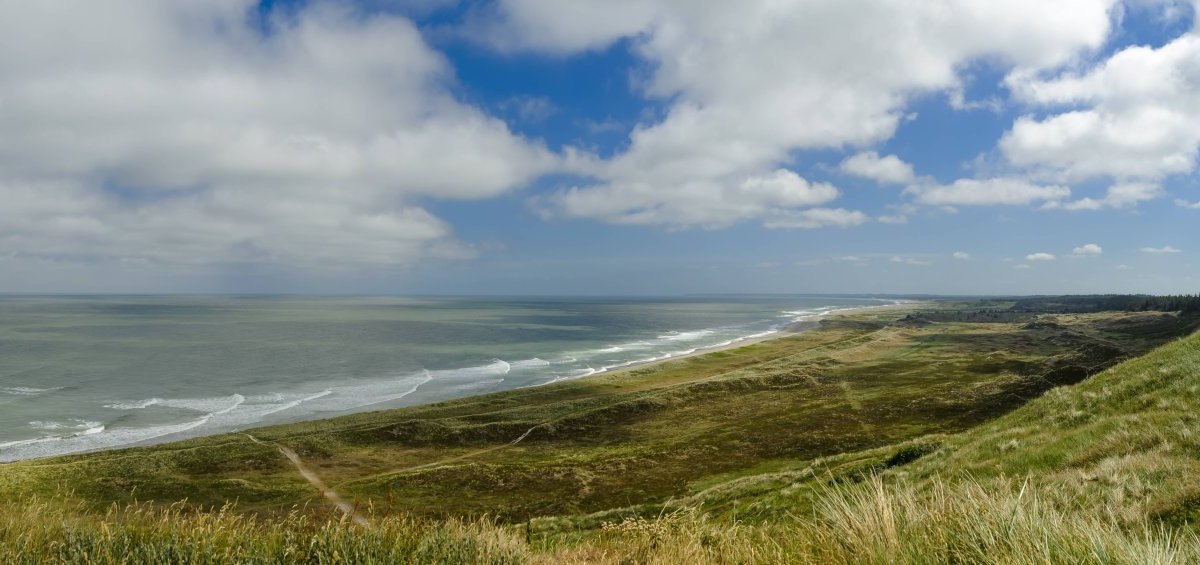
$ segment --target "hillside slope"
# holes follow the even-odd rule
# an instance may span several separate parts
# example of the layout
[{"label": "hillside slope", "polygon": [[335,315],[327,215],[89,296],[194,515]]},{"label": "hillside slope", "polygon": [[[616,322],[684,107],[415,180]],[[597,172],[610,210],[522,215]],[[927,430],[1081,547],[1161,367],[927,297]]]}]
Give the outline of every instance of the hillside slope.
[{"label": "hillside slope", "polygon": [[[1200,545],[1192,525],[1200,512],[1200,334],[1179,339],[1074,384],[1080,367],[1109,364],[1193,326],[1194,321],[1155,314],[1057,315],[976,324],[947,313],[943,322],[893,314],[834,322],[827,329],[748,348],[571,384],[252,432],[264,441],[294,446],[342,493],[415,493],[415,502],[368,499],[360,509],[370,521],[368,529],[323,522],[331,513],[273,447],[234,434],[171,445],[0,466],[0,494],[10,502],[0,512],[0,558],[13,563],[53,554],[63,561],[139,555],[224,555],[249,561],[290,562],[301,540],[323,540],[307,554],[311,562],[355,555],[362,559],[544,562],[1179,562],[1200,560]],[[579,492],[565,469],[581,473],[615,461],[627,466],[589,484],[618,491],[589,499],[599,512],[575,502],[546,517],[512,525],[445,521],[437,516],[494,507],[529,496],[541,501]],[[230,511],[196,514],[154,506],[96,516],[94,505],[140,497],[169,501],[190,490],[215,500],[240,492],[309,505],[285,518],[258,502],[258,523]],[[730,443],[697,452],[698,441],[725,427]],[[419,513],[433,518],[413,520],[412,503],[449,506]],[[545,430],[528,445],[510,439],[533,428]],[[69,509],[45,498],[76,501]]]},{"label": "hillside slope", "polygon": [[750,346],[609,375],[422,406],[253,430],[253,436],[230,434],[156,446],[27,462],[0,467],[0,500],[33,492],[47,496],[72,489],[76,498],[101,505],[143,499],[169,504],[186,498],[191,504],[212,508],[237,499],[240,508],[264,514],[285,514],[296,505],[323,509],[322,496],[281,453],[292,452],[344,498],[393,511],[437,517],[493,515],[512,522],[539,516],[573,514],[685,497],[728,478],[765,472],[809,459],[889,445],[930,434],[959,432],[1015,408],[1054,385],[1074,382],[1124,358],[1135,356],[1192,327],[1197,321],[1159,313],[1108,313],[1019,318],[1000,322],[960,321],[921,323],[892,308],[829,319],[821,329]]},{"label": "hillside slope", "polygon": [[[1200,334],[1196,334],[1114,367],[1078,384],[1056,388],[1006,415],[959,434],[927,436],[897,445],[813,460],[776,472],[738,478],[664,505],[644,505],[578,517],[541,520],[537,525],[552,545],[568,544],[583,552],[595,552],[598,545],[612,551],[639,535],[611,536],[612,530],[640,531],[656,525],[674,537],[664,547],[689,548],[735,521],[743,526],[724,551],[818,562],[918,562],[945,560],[1016,562],[1192,562],[1200,558],[1195,526],[1200,511]],[[667,560],[668,554],[639,546],[642,558]],[[756,554],[760,542],[775,553]],[[698,508],[706,511],[703,521],[692,518]],[[667,517],[645,522],[637,516]]]}]

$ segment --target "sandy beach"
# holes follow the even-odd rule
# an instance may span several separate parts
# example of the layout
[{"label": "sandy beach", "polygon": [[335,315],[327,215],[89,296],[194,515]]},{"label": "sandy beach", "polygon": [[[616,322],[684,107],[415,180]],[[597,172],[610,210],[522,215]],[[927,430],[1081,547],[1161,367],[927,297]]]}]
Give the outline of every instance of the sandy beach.
[{"label": "sandy beach", "polygon": [[698,348],[691,352],[666,356],[650,360],[634,361],[616,367],[567,380],[575,380],[600,375],[610,375],[621,372],[721,351],[740,348],[767,341],[789,337],[819,328],[824,319],[852,313],[893,309],[905,309],[921,302],[919,301],[907,301],[898,303],[838,309],[806,317],[806,319],[798,320],[768,334],[735,339],[729,343],[712,347]]}]

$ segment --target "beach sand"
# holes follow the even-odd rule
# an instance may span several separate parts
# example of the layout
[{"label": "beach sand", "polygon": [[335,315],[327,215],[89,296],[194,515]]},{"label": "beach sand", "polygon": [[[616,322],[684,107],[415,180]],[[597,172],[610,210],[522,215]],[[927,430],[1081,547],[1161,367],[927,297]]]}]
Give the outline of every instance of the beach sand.
[{"label": "beach sand", "polygon": [[867,311],[906,310],[922,302],[919,301],[907,301],[898,303],[838,309],[808,317],[791,323],[768,335],[740,339],[725,345],[697,349],[691,352],[653,360],[638,362],[566,380],[576,380],[601,375],[610,375],[635,369],[640,369],[660,364],[721,351],[740,348],[776,339],[789,337],[819,328],[823,321],[832,317]]}]

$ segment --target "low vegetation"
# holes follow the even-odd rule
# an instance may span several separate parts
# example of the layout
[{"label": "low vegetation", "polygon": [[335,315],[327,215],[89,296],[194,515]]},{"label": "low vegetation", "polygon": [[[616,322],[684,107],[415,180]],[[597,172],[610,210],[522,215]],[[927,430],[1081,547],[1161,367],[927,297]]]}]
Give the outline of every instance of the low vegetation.
[{"label": "low vegetation", "polygon": [[[1194,524],[1200,507],[1200,339],[1196,317],[1176,312],[1031,312],[994,302],[924,304],[833,319],[818,331],[613,375],[420,407],[252,431],[262,445],[237,434],[125,451],[19,463],[0,468],[0,562],[140,560],[163,554],[179,562],[245,561],[606,562],[1185,562],[1200,560]],[[359,528],[332,511],[269,443],[292,447],[341,495],[358,501],[371,526]]]},{"label": "low vegetation", "polygon": [[0,561],[7,564],[44,563],[267,563],[526,563],[531,553],[522,539],[485,520],[465,521],[451,519],[435,522],[396,516],[379,519],[367,530],[342,521],[315,520],[300,512],[269,520],[260,520],[225,508],[212,512],[191,512],[178,505],[165,508],[143,504],[112,508],[100,515],[57,504],[29,500],[0,512]]}]

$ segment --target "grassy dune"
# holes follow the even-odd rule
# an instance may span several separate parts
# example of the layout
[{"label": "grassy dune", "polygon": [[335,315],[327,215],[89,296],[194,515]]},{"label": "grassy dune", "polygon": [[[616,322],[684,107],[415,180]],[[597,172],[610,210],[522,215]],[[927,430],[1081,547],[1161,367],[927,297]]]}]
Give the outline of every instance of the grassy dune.
[{"label": "grassy dune", "polygon": [[1200,510],[1200,423],[1194,408],[1200,404],[1200,338],[1197,334],[1120,365],[1076,385],[1058,388],[1001,418],[960,434],[932,436],[900,445],[818,459],[787,470],[745,477],[715,486],[688,499],[654,507],[620,509],[590,516],[544,520],[554,532],[541,547],[564,555],[621,555],[645,562],[668,562],[694,556],[699,561],[791,561],[828,563],[965,561],[970,562],[1046,563],[1051,562],[1181,563],[1200,561],[1200,540],[1193,525]]},{"label": "grassy dune", "polygon": [[[99,551],[182,551],[197,530],[239,531],[209,545],[243,561],[283,561],[301,540],[326,540],[301,560],[332,563],[334,555],[381,560],[513,562],[704,562],[861,562],[951,560],[1126,562],[1200,558],[1200,547],[1189,525],[1200,507],[1198,400],[1200,392],[1200,337],[1190,337],[1137,357],[1195,328],[1196,320],[1163,313],[1109,313],[980,317],[981,306],[943,304],[914,313],[883,311],[838,318],[818,331],[612,375],[419,407],[251,431],[256,438],[295,449],[339,493],[358,502],[373,524],[368,531],[341,521],[275,449],[235,434],[145,448],[0,466],[0,562],[36,555],[64,558],[68,542]],[[207,562],[223,558],[197,553],[180,561]],[[452,559],[430,552],[440,544],[457,552]],[[208,512],[236,499],[236,511]],[[54,519],[31,519],[32,507]],[[124,507],[136,499],[152,505]]]}]

